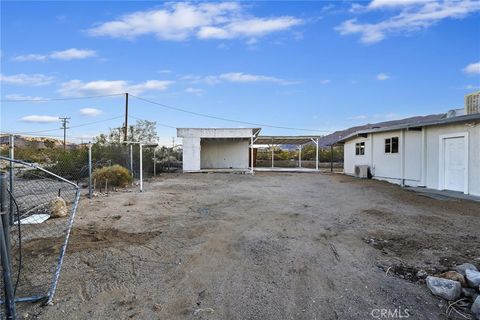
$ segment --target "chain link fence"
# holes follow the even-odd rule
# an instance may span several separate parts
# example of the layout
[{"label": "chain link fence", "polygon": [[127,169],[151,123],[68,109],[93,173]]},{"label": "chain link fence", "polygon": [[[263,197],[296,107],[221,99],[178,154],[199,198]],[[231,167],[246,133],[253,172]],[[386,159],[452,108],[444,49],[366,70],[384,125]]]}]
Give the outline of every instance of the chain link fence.
[{"label": "chain link fence", "polygon": [[2,258],[2,272],[3,276],[0,281],[3,289],[1,300],[5,307],[7,318],[11,318],[17,311],[21,312],[23,306],[22,302],[42,301],[47,303],[51,302],[55,293],[64,256],[70,233],[80,196],[79,187],[73,182],[34,164],[1,156],[0,161],[0,183],[2,227]]},{"label": "chain link fence", "polygon": [[91,194],[95,191],[105,191],[103,186],[96,183],[94,176],[95,171],[103,168],[118,165],[127,169],[134,180],[134,185],[142,187],[141,180],[151,177],[162,172],[171,172],[181,168],[181,154],[173,148],[159,148],[155,145],[132,143],[94,143],[70,144],[65,148],[58,144],[58,140],[38,139],[29,141],[22,137],[3,135],[0,139],[0,155],[38,165],[51,172],[74,182],[80,186],[83,192]]}]

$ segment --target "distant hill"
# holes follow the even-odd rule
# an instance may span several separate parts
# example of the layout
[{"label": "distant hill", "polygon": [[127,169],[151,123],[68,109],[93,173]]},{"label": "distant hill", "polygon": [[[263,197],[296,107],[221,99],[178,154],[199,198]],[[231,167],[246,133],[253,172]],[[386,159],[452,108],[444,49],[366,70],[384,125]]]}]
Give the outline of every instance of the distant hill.
[{"label": "distant hill", "polygon": [[[24,147],[29,146],[37,149],[41,149],[49,147],[63,147],[63,141],[58,139],[51,138],[45,137],[34,137],[19,135],[14,135],[14,143],[16,147]],[[0,134],[0,147],[5,148],[9,143],[9,136],[11,135],[5,134]],[[71,146],[72,144],[68,142],[67,146]]]},{"label": "distant hill", "polygon": [[363,125],[353,127],[343,130],[335,131],[334,133],[321,137],[319,141],[319,146],[324,148],[336,143],[341,139],[355,132],[368,129],[377,128],[383,128],[391,126],[406,124],[412,124],[430,121],[438,120],[444,118],[446,114],[433,114],[431,115],[422,116],[418,116],[397,120],[395,120]]}]

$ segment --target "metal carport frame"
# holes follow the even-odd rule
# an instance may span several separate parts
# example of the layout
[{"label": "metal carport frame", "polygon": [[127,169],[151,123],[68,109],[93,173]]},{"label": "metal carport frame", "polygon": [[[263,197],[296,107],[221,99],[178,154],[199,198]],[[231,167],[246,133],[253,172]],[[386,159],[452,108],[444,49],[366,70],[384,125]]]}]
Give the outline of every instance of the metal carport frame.
[{"label": "metal carport frame", "polygon": [[[272,146],[285,144],[288,145],[298,145],[299,149],[299,166],[301,169],[301,154],[302,146],[306,144],[311,142],[315,143],[316,147],[316,163],[315,170],[317,171],[319,170],[318,166],[319,166],[318,162],[319,158],[319,136],[258,136],[256,140],[255,139],[255,144],[260,145],[267,145]],[[272,168],[274,168],[274,160],[273,147],[272,150]]]}]

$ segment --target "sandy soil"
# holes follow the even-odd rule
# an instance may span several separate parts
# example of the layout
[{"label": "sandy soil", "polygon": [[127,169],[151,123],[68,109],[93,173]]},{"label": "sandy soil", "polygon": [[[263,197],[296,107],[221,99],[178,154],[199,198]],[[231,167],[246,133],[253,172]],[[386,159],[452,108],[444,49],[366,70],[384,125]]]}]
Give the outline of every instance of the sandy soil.
[{"label": "sandy soil", "polygon": [[[387,183],[376,181],[364,181],[340,175],[263,173],[252,176],[233,174],[166,174],[146,184],[144,194],[135,191],[113,193],[108,196],[82,200],[61,277],[54,306],[30,309],[28,318],[51,319],[348,319],[374,319],[371,314],[373,309],[408,310],[411,319],[446,319],[445,309],[416,276],[416,270],[423,269],[432,274],[458,263],[472,262],[480,266],[480,206],[478,202],[454,200],[442,201],[428,198]],[[25,245],[26,250],[49,254],[48,239]]]}]

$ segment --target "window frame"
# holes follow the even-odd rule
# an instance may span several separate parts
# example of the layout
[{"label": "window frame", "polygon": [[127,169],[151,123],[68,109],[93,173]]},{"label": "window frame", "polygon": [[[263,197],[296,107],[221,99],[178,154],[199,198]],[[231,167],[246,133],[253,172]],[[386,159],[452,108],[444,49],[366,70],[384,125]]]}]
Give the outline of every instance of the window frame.
[{"label": "window frame", "polygon": [[361,156],[365,155],[365,141],[360,141],[362,142],[356,142],[355,145],[355,156]]},{"label": "window frame", "polygon": [[394,137],[385,138],[384,141],[384,153],[387,154],[398,154],[399,152],[399,137],[397,136],[392,136]]}]

